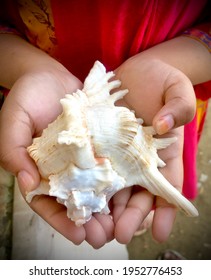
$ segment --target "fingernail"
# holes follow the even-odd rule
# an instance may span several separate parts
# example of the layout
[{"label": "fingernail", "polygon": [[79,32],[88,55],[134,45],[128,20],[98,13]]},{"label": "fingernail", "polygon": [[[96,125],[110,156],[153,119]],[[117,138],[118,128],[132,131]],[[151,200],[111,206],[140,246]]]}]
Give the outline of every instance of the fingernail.
[{"label": "fingernail", "polygon": [[168,131],[174,127],[174,120],[172,115],[168,115],[164,116],[158,120],[155,126],[156,132],[160,135],[161,135],[168,132]]},{"label": "fingernail", "polygon": [[19,172],[17,178],[19,186],[24,189],[24,190],[28,192],[28,191],[32,191],[36,186],[35,187],[35,182],[33,178],[27,171],[23,170]]}]

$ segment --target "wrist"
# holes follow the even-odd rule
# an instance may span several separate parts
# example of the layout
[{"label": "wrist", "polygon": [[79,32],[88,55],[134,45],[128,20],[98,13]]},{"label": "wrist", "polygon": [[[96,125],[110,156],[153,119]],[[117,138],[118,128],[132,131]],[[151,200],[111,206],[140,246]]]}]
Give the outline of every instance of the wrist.
[{"label": "wrist", "polygon": [[48,81],[53,80],[58,82],[64,88],[64,92],[69,93],[74,91],[77,89],[82,87],[82,84],[80,80],[71,73],[61,64],[55,60],[50,58],[50,60],[45,62],[44,61],[39,64],[34,65],[31,67],[26,67],[23,72],[20,78],[25,77],[34,77],[35,79],[41,77],[42,77],[43,82],[44,80]]},{"label": "wrist", "polygon": [[194,85],[208,81],[211,79],[211,58],[210,54],[204,46],[199,42],[187,36],[181,36],[170,40],[157,45],[138,54],[142,60],[148,59],[151,60],[157,59],[165,63],[174,67],[184,73],[191,81],[193,85]]},{"label": "wrist", "polygon": [[18,36],[10,34],[1,34],[0,37],[0,85],[6,88],[11,89],[14,84],[18,80],[22,77],[28,76],[47,75],[54,77],[61,82],[66,86],[67,82],[70,80],[75,80],[80,85],[80,81],[75,77],[59,62],[53,58],[43,51],[33,46]]}]

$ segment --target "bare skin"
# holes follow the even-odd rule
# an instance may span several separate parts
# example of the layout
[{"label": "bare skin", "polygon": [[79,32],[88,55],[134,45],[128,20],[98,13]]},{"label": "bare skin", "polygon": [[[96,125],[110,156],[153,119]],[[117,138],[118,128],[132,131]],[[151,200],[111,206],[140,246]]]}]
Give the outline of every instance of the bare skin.
[{"label": "bare skin", "polygon": [[[137,116],[142,117],[147,125],[152,124],[159,135],[174,135],[178,136],[178,141],[167,149],[160,152],[160,156],[168,165],[161,170],[165,177],[177,188],[181,190],[183,178],[182,151],[183,145],[183,126],[193,118],[195,111],[195,98],[192,84],[197,84],[209,80],[211,76],[211,61],[210,54],[204,46],[190,38],[179,37],[156,46],[125,61],[119,68],[115,70],[117,77],[123,81],[122,87],[130,90],[120,105],[124,105],[136,111]],[[39,184],[40,177],[35,164],[27,154],[26,147],[30,145],[33,137],[40,135],[43,129],[61,113],[61,107],[59,101],[66,93],[70,93],[82,87],[82,83],[58,62],[15,35],[0,34],[0,85],[11,89],[0,113],[0,165],[17,176],[20,189],[23,195],[28,191],[35,189]],[[173,226],[177,210],[159,197],[155,197],[142,188],[129,188],[116,194],[111,202],[111,216],[95,214],[90,222],[79,228],[66,217],[66,209],[52,198],[43,196],[36,196],[29,206],[59,232],[74,243],[79,244],[85,240],[95,248],[100,248],[107,242],[115,238],[121,243],[128,243],[139,226],[150,211],[154,202],[155,212],[152,227],[153,238],[161,242],[167,239]]]}]

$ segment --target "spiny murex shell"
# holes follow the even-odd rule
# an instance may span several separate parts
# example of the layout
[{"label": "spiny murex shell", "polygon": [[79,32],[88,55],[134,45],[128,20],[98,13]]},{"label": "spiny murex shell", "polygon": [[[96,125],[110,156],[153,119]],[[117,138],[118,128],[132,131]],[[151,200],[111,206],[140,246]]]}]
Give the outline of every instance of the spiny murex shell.
[{"label": "spiny murex shell", "polygon": [[67,208],[67,216],[79,226],[90,220],[93,212],[109,214],[108,202],[113,195],[121,189],[135,185],[143,186],[152,193],[165,199],[169,202],[182,209],[190,216],[198,216],[196,208],[167,181],[159,171],[157,167],[162,167],[166,164],[158,157],[157,150],[162,149],[175,142],[176,138],[167,138],[157,139],[153,137],[154,132],[152,127],[143,127],[141,119],[136,119],[134,112],[124,107],[115,106],[115,102],[125,96],[129,90],[119,90],[110,96],[110,91],[121,86],[119,80],[108,81],[114,76],[113,72],[106,73],[105,67],[100,62],[96,61],[84,83],[84,88],[66,96],[60,100],[63,110],[61,115],[43,131],[41,137],[35,138],[32,145],[27,150],[37,164],[41,177],[41,184],[36,190],[28,193],[26,198],[29,203],[35,195],[45,194],[56,197],[58,202],[64,204]]}]

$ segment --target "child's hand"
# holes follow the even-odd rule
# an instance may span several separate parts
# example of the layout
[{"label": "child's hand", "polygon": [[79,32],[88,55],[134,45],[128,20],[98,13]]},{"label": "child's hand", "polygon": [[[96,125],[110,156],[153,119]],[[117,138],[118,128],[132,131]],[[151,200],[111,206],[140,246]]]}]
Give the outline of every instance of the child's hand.
[{"label": "child's hand", "polygon": [[[70,93],[83,86],[82,83],[67,71],[55,75],[51,73],[43,71],[44,72],[32,72],[21,77],[16,81],[4,103],[0,116],[0,160],[3,167],[17,176],[19,186],[23,196],[25,197],[26,192],[38,187],[40,179],[38,171],[34,163],[27,153],[26,149],[32,142],[32,137],[39,136],[44,128],[58,116],[62,108],[59,101],[66,93]],[[66,208],[56,202],[54,198],[45,196],[36,196],[30,204],[30,207],[36,212],[58,231],[67,238],[77,244],[79,244],[85,240],[90,243],[93,247],[100,247],[113,238],[113,222],[109,216],[101,215],[95,215],[90,222],[83,227],[78,228],[67,217]]]},{"label": "child's hand", "polygon": [[[164,137],[171,137],[176,136],[178,140],[167,148],[163,150],[159,151],[159,155],[166,164],[166,167],[159,169],[162,173],[171,184],[181,191],[183,182],[183,163],[182,159],[183,149],[183,127],[178,127],[188,122],[193,118],[195,110],[195,95],[191,84],[189,80],[183,73],[171,66],[159,60],[141,60],[141,54],[128,60],[116,70],[116,75],[122,82],[122,88],[128,88],[129,92],[119,104],[134,110],[136,112],[136,116],[144,119],[146,125],[153,125],[157,132],[160,134],[166,133]],[[154,238],[158,241],[165,241],[171,232],[176,214],[176,208],[159,197],[155,197],[144,189],[135,187],[123,190],[115,195],[113,199],[113,211],[115,226],[115,236],[118,241],[122,243],[128,243],[132,237],[134,233],[139,227],[154,205],[155,209],[155,213],[152,226],[152,233]]]}]

